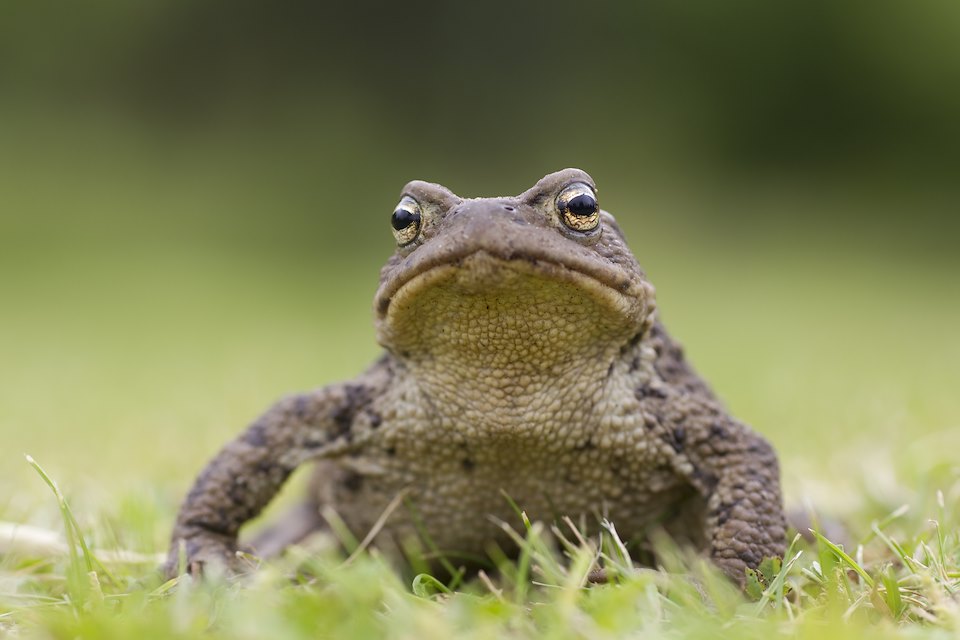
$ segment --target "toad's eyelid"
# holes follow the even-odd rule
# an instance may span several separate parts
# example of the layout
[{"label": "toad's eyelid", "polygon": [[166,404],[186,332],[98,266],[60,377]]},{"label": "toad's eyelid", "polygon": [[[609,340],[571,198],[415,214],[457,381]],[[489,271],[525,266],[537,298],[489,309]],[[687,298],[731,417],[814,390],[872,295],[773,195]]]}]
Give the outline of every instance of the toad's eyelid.
[{"label": "toad's eyelid", "polygon": [[421,209],[419,202],[412,196],[408,194],[403,194],[393,210],[404,209],[412,211],[417,211]]},{"label": "toad's eyelid", "polygon": [[578,191],[581,193],[587,193],[596,197],[596,189],[587,183],[581,182],[572,182],[561,190],[560,195],[567,194],[574,191]]}]

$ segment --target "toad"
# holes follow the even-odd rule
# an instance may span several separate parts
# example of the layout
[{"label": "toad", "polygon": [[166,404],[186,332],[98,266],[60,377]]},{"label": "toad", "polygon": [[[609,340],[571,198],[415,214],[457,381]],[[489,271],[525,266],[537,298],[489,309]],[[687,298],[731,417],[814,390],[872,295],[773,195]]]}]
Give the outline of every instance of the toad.
[{"label": "toad", "polygon": [[167,572],[172,575],[183,564],[195,574],[211,563],[238,570],[238,531],[268,504],[294,470],[307,462],[316,465],[308,496],[250,548],[267,556],[327,525],[322,514],[331,508],[359,539],[374,531],[373,543],[389,554],[402,554],[412,541],[421,540],[453,559],[483,558],[492,543],[508,549],[512,544],[497,521],[515,521],[514,502],[533,520],[549,521],[565,516],[590,524],[608,518],[625,539],[641,539],[656,526],[701,549],[727,574],[742,583],[746,570],[784,551],[785,527],[776,454],[765,439],[728,413],[657,318],[653,287],[630,250],[613,216],[599,207],[595,181],[584,171],[568,169],[548,175],[519,196],[465,199],[439,185],[420,181],[407,183],[389,221],[398,247],[382,269],[374,303],[376,333],[385,353],[357,378],[281,399],[208,463],[184,501],[174,528]]}]

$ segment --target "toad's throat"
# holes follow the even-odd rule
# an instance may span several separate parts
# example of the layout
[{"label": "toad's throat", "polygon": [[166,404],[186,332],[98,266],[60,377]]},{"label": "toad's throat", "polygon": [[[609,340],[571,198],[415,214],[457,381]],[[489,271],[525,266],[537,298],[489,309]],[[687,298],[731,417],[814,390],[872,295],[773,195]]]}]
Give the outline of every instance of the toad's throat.
[{"label": "toad's throat", "polygon": [[440,265],[416,276],[395,292],[386,315],[378,324],[380,343],[404,357],[411,366],[441,369],[450,379],[476,380],[477,376],[492,378],[506,386],[533,379],[556,379],[575,370],[587,375],[586,369],[606,370],[621,346],[642,330],[644,300],[621,293],[586,274],[556,264],[521,260],[504,260],[480,251],[455,264]]}]

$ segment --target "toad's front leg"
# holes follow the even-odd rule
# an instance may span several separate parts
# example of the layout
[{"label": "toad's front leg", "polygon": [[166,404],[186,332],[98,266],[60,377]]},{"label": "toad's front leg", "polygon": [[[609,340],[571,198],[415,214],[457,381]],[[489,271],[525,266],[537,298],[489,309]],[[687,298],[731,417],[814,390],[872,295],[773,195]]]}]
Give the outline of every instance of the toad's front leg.
[{"label": "toad's front leg", "polygon": [[674,419],[668,433],[677,455],[674,459],[675,468],[702,496],[706,505],[704,526],[711,559],[728,575],[740,584],[745,581],[745,568],[756,569],[766,557],[782,557],[785,550],[786,529],[776,454],[769,443],[748,427],[729,417],[711,401],[702,406],[686,406]]},{"label": "toad's front leg", "polygon": [[279,401],[237,438],[225,446],[201,472],[181,506],[172,535],[171,547],[164,570],[171,577],[177,574],[183,561],[190,574],[201,573],[205,565],[217,564],[230,572],[238,571],[237,536],[241,525],[259,514],[276,494],[294,469],[307,460],[336,455],[355,445],[351,425],[353,417],[371,398],[372,388],[362,384],[344,384],[327,387],[311,393],[292,396]]}]

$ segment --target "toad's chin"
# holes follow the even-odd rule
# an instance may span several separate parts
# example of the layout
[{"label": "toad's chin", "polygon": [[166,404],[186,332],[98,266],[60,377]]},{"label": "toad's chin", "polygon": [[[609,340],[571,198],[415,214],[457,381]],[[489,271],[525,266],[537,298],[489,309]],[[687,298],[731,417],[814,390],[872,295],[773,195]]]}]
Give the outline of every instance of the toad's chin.
[{"label": "toad's chin", "polygon": [[491,366],[523,361],[544,364],[544,359],[571,357],[575,351],[599,344],[609,345],[628,341],[646,328],[653,306],[652,297],[644,295],[645,289],[625,292],[601,281],[595,276],[564,265],[537,259],[504,259],[483,251],[478,251],[454,262],[433,266],[408,279],[394,291],[377,323],[379,341],[385,347],[410,358],[448,355],[486,362]]}]

